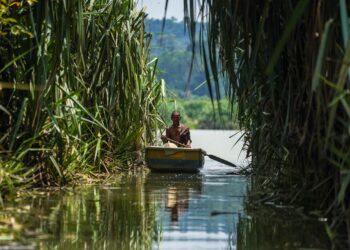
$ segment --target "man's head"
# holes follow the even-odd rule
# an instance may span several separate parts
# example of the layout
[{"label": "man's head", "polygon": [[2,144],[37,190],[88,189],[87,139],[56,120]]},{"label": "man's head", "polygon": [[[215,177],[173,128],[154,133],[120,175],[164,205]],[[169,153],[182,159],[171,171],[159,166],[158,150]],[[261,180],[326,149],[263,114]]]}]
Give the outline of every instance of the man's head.
[{"label": "man's head", "polygon": [[179,112],[177,111],[173,111],[171,115],[171,120],[172,120],[174,125],[179,125],[179,124],[181,117]]}]

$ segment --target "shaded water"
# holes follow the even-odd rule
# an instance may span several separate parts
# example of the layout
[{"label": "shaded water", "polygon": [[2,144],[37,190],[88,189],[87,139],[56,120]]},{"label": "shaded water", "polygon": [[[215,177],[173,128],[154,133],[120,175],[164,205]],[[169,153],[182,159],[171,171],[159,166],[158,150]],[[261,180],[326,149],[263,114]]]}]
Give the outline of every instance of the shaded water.
[{"label": "shaded water", "polygon": [[[201,249],[327,249],[327,242],[324,231],[324,225],[316,220],[307,220],[298,214],[285,209],[266,208],[255,211],[245,211],[244,204],[248,182],[246,177],[232,175],[232,169],[207,158],[204,168],[199,174],[160,174],[152,173],[135,176],[124,175],[115,177],[106,184],[63,189],[56,192],[34,192],[29,197],[19,199],[8,205],[0,213],[0,249]],[[238,158],[242,145],[240,141],[232,150],[232,139],[227,138],[233,132],[225,131],[192,131],[193,147],[203,147],[207,152],[232,161],[240,165],[246,164],[243,153]]]}]

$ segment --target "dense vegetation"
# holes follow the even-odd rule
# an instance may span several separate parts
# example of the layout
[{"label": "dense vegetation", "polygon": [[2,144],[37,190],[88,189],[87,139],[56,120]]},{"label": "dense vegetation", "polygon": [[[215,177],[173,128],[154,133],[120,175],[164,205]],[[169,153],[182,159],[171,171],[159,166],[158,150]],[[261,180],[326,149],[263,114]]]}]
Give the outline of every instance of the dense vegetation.
[{"label": "dense vegetation", "polygon": [[[245,136],[252,161],[252,192],[259,201],[300,204],[303,210],[328,219],[328,234],[340,248],[350,247],[350,209],[349,196],[350,192],[349,81],[349,63],[350,58],[349,19],[350,3],[344,1],[299,0],[283,1],[220,1],[204,0],[198,9],[202,12],[201,32],[196,29],[194,1],[184,0],[189,33],[196,45],[178,46],[171,33],[161,35],[164,43],[171,42],[163,51],[155,50],[154,55],[164,58],[160,63],[160,76],[166,78],[170,87],[184,89],[177,93],[188,98],[193,93],[208,95],[204,88],[195,89],[206,78],[208,90],[219,97],[224,88],[230,99],[229,108],[234,110],[237,101],[239,126],[245,129]],[[0,198],[18,184],[49,185],[64,183],[76,177],[78,173],[101,171],[109,172],[127,165],[137,158],[142,145],[153,140],[156,129],[163,119],[157,112],[163,92],[162,84],[156,80],[156,60],[150,62],[150,37],[144,30],[144,13],[135,10],[133,1],[92,0],[88,1],[13,1],[1,0],[0,8]],[[184,111],[184,121],[199,128],[209,120],[208,101],[195,100],[181,103],[179,109]],[[193,50],[203,57],[195,56],[192,80],[187,80],[191,59],[189,55]],[[195,112],[203,115],[203,119],[188,120]],[[151,31],[159,44],[159,31]],[[154,21],[160,30],[161,21]],[[173,21],[172,26],[182,25]],[[199,66],[204,66],[204,73]]]},{"label": "dense vegetation", "polygon": [[[205,84],[201,84],[205,81],[205,76],[204,67],[199,55],[196,54],[194,61],[192,72],[190,71],[192,60],[192,51],[191,42],[185,30],[185,26],[184,22],[178,22],[174,19],[166,19],[164,30],[162,30],[163,21],[155,19],[146,19],[145,26],[146,31],[152,34],[151,47],[151,56],[159,58],[158,66],[159,70],[158,74],[159,78],[163,78],[167,84],[167,88],[175,92],[180,98],[187,98],[192,95],[204,96],[208,96],[208,90]],[[199,37],[197,33],[195,37]]]},{"label": "dense vegetation", "polygon": [[[223,99],[218,103],[214,103],[214,107],[209,97],[197,97],[189,99],[182,99],[178,98],[174,99],[166,98],[163,105],[160,108],[160,112],[165,120],[170,125],[171,123],[170,119],[170,115],[175,109],[181,113],[181,122],[187,126],[192,129],[238,129],[238,125],[234,116],[236,113],[236,105],[234,105],[234,109],[231,112],[228,100]],[[220,112],[219,114],[219,109],[218,104],[220,104]]]},{"label": "dense vegetation", "polygon": [[349,63],[350,57],[349,21],[350,2],[343,0],[336,1],[306,0],[280,1],[202,1],[202,6],[197,6],[191,1],[185,1],[185,12],[188,13],[191,35],[196,34],[195,9],[201,11],[202,20],[210,22],[208,26],[200,25],[201,29],[208,31],[208,37],[203,37],[200,46],[205,62],[205,70],[213,72],[213,80],[208,79],[208,85],[213,88],[219,85],[218,76],[223,74],[229,81],[231,103],[238,101],[238,118],[240,125],[246,132],[245,138],[249,146],[248,151],[252,158],[252,192],[261,192],[262,198],[257,200],[299,204],[307,211],[313,210],[317,215],[327,217],[329,221],[329,235],[341,249],[349,248],[350,208],[349,196],[350,192],[350,147],[349,126],[350,112],[348,95],[349,91]]},{"label": "dense vegetation", "polygon": [[[166,19],[163,28],[163,21],[156,19],[145,19],[145,30],[152,35],[150,55],[158,59],[157,72],[158,77],[164,79],[166,84],[166,92],[169,97],[165,99],[165,104],[160,108],[163,118],[167,121],[170,113],[174,110],[179,110],[182,114],[182,122],[191,128],[206,129],[231,129],[239,127],[232,120],[236,110],[232,110],[226,99],[220,100],[220,114],[218,105],[213,106],[209,98],[210,94],[206,84],[204,65],[199,54],[194,54],[194,58],[192,71],[190,72],[192,61],[192,47],[191,42],[185,29],[185,23],[173,19]],[[199,33],[196,33],[195,37],[198,41]],[[224,92],[223,87],[219,91]]]},{"label": "dense vegetation", "polygon": [[140,156],[137,152],[141,149],[142,145],[153,140],[156,127],[160,124],[161,119],[156,109],[162,97],[162,85],[155,77],[156,61],[149,61],[150,37],[144,30],[144,22],[145,14],[135,10],[134,1],[110,1],[106,0],[90,1],[4,1],[0,3],[1,12],[0,63],[0,182],[1,196],[18,184],[53,185],[69,181],[83,173],[90,173],[96,171],[108,172],[127,167]]},{"label": "dense vegetation", "polygon": [[[188,33],[185,28],[185,22],[173,19],[166,19],[163,28],[163,21],[156,19],[145,19],[145,30],[152,35],[151,46],[151,51],[150,53],[152,57],[158,58],[158,77],[165,80],[167,95],[172,97],[165,99],[166,105],[161,107],[161,112],[165,120],[168,120],[169,114],[174,110],[179,110],[182,114],[182,122],[191,128],[204,129],[234,129],[239,127],[232,119],[236,113],[236,109],[230,106],[225,98],[220,99],[220,114],[218,105],[213,106],[209,98],[210,94],[206,84],[204,64],[199,54],[199,49],[192,59],[192,45]],[[224,88],[222,85],[219,92],[224,93]],[[199,39],[198,31],[195,36],[195,39]],[[191,63],[193,67],[191,71]]]}]

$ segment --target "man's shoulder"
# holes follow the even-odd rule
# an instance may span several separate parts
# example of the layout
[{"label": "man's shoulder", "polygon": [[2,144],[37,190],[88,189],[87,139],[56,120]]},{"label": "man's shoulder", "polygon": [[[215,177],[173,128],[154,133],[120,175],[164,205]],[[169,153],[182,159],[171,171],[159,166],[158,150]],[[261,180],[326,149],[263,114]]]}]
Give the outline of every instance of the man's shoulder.
[{"label": "man's shoulder", "polygon": [[183,131],[188,130],[190,129],[183,124],[179,124],[179,126],[175,127],[172,125],[167,128],[166,131],[179,131],[177,130]]},{"label": "man's shoulder", "polygon": [[190,129],[188,127],[183,124],[180,124],[180,127],[186,129]]},{"label": "man's shoulder", "polygon": [[186,132],[184,131],[189,131],[189,128],[184,125],[185,124],[180,124],[179,129],[180,127],[180,131]]}]

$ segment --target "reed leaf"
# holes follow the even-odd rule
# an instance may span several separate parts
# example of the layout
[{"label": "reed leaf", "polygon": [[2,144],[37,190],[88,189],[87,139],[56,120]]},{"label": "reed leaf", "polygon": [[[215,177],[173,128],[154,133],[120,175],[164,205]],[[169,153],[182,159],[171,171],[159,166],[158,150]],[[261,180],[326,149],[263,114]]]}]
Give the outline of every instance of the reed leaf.
[{"label": "reed leaf", "polygon": [[12,151],[16,140],[18,138],[16,138],[17,136],[24,117],[25,111],[27,107],[28,102],[28,98],[25,98],[23,102],[18,116],[17,119],[14,129],[12,133],[9,146],[9,150]]},{"label": "reed leaf", "polygon": [[313,76],[312,83],[312,91],[316,91],[319,85],[321,76],[322,66],[324,64],[326,51],[327,47],[327,42],[329,38],[329,31],[330,27],[333,22],[333,19],[331,19],[326,22],[325,28],[323,33],[321,42],[317,58],[316,62],[317,62]]},{"label": "reed leaf", "polygon": [[[348,13],[350,9],[349,2],[341,0],[333,2],[321,1],[296,0],[284,2],[272,0],[258,1],[218,1],[204,0],[198,3],[202,22],[200,26],[202,37],[207,33],[207,39],[200,39],[200,43],[201,53],[206,70],[207,83],[209,90],[214,89],[223,84],[219,77],[211,77],[210,73],[218,75],[220,65],[228,82],[228,94],[233,106],[237,101],[238,109],[238,118],[241,128],[245,130],[245,139],[251,161],[252,173],[252,193],[256,192],[265,197],[275,196],[283,203],[297,203],[306,208],[319,210],[330,219],[329,230],[333,240],[341,240],[334,244],[343,248],[350,248],[340,239],[345,238],[349,240],[349,215],[349,199],[348,162],[350,141],[349,136],[350,107],[348,99],[349,85],[349,30]],[[198,23],[190,15],[187,20],[189,27]],[[184,0],[188,9],[191,1]],[[210,90],[213,101],[215,94]],[[219,60],[215,59],[219,50]],[[184,13],[191,12],[185,8]]]},{"label": "reed leaf", "polygon": [[[32,32],[33,38],[24,34],[17,36],[8,35],[0,43],[1,54],[0,59],[0,78],[1,84],[0,101],[1,109],[9,111],[0,115],[0,136],[4,152],[12,151],[6,158],[10,166],[15,166],[22,169],[18,174],[27,173],[26,169],[33,169],[33,175],[43,176],[38,182],[42,185],[57,184],[65,180],[72,180],[75,172],[112,171],[122,168],[114,163],[123,164],[137,160],[136,151],[142,150],[143,144],[154,141],[156,128],[160,125],[160,116],[156,108],[162,100],[161,83],[155,77],[157,63],[149,57],[149,36],[144,30],[145,12],[136,10],[135,2],[127,0],[111,1],[107,0],[85,1],[39,1],[31,6],[26,6],[26,11],[19,10],[16,14],[17,22]],[[12,165],[10,159],[16,159],[17,163]],[[54,170],[42,167],[46,165],[52,166]],[[7,84],[14,83],[12,87]],[[122,156],[127,153],[127,157]]]}]

